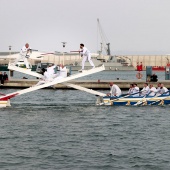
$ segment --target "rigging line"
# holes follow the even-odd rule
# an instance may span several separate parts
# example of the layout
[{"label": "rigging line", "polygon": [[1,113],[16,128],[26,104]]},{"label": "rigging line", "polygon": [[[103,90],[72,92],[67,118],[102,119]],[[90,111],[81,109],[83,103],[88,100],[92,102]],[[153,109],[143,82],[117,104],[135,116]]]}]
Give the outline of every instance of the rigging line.
[{"label": "rigging line", "polygon": [[98,37],[99,32],[98,29],[98,22],[97,24],[97,47],[96,51],[98,52],[99,47],[98,49],[99,46],[98,45],[99,42]]},{"label": "rigging line", "polygon": [[98,29],[100,33],[100,36],[102,44],[101,44],[103,49],[107,52],[105,53],[108,53],[108,49],[107,44],[108,46],[108,41],[106,40],[108,40],[105,33],[104,32],[101,25],[99,21],[99,19],[97,19],[98,23]]},{"label": "rigging line", "polygon": [[98,21],[98,29],[100,33],[100,36],[102,44],[101,43],[102,47],[106,50],[104,51],[107,51],[107,49],[105,45],[103,44],[107,44],[106,43],[104,39],[101,26],[99,22],[99,18],[97,21]]},{"label": "rigging line", "polygon": [[101,29],[101,33],[103,38],[106,44],[108,41],[108,39],[104,31],[103,30],[103,29],[99,21],[99,28]]}]

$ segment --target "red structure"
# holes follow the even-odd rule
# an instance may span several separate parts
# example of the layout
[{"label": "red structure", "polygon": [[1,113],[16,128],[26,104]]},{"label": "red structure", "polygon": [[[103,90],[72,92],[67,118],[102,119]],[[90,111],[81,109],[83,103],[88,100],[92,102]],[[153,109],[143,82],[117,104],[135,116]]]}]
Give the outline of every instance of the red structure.
[{"label": "red structure", "polygon": [[139,65],[139,62],[137,62],[137,66],[135,67],[137,67],[137,71],[143,71],[143,65],[141,61]]},{"label": "red structure", "polygon": [[152,70],[155,71],[165,71],[165,67],[163,66],[152,66]]}]

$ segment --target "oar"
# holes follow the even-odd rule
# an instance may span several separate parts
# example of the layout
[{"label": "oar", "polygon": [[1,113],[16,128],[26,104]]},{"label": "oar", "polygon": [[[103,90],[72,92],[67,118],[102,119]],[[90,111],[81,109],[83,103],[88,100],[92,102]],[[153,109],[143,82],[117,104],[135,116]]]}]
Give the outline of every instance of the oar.
[{"label": "oar", "polygon": [[149,93],[143,96],[141,100],[134,104],[136,106],[143,104],[144,101],[142,100],[144,99],[152,92],[149,92]]},{"label": "oar", "polygon": [[[166,96],[168,97],[164,97],[164,98],[157,101],[155,101],[149,104],[150,105],[152,105],[161,101],[161,100],[165,100],[166,98],[170,97],[170,96]],[[162,93],[165,94],[167,93],[170,92],[170,90],[167,90],[169,91]],[[155,96],[154,95],[154,97],[155,97]],[[151,99],[152,99],[152,98],[151,97]]]},{"label": "oar", "polygon": [[128,97],[132,95],[134,95],[140,93],[140,91],[132,94],[125,94],[125,96],[118,97],[115,99],[111,101],[116,101],[120,99]]},{"label": "oar", "polygon": [[0,95],[5,96],[5,94],[1,93],[0,94]]}]

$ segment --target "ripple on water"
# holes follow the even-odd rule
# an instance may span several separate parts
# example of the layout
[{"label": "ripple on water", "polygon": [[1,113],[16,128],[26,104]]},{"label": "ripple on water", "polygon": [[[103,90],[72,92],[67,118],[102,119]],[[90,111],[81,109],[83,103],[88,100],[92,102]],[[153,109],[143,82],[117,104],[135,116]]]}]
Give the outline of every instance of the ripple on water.
[{"label": "ripple on water", "polygon": [[135,169],[169,169],[170,163],[169,159],[170,155],[170,125],[169,106],[163,107],[151,106],[153,107],[115,107],[95,106],[95,97],[85,93],[77,91],[51,90],[41,90],[36,92],[17,97],[11,101],[13,107],[0,109],[0,164],[2,169],[64,169],[72,170],[73,169],[91,169],[95,170],[102,169],[123,169],[128,170]]}]

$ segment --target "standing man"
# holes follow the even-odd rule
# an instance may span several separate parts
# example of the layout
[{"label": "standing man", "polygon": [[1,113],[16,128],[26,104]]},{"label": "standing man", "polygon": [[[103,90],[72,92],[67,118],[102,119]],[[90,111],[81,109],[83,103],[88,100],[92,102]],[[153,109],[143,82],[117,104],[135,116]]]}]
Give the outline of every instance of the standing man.
[{"label": "standing man", "polygon": [[88,59],[89,62],[93,68],[95,68],[94,64],[91,59],[91,54],[89,50],[85,47],[84,48],[84,44],[80,44],[80,53],[83,58],[82,61],[82,69],[78,71],[82,72],[84,70],[84,66],[87,59]]},{"label": "standing man", "polygon": [[26,66],[27,69],[31,68],[29,67],[29,63],[27,57],[28,59],[31,52],[31,48],[30,48],[28,43],[26,43],[25,46],[24,45],[20,51],[19,57],[17,58],[13,64],[14,65],[16,65],[18,61],[22,59],[22,61],[23,59]]},{"label": "standing man", "polygon": [[107,96],[115,97],[119,97],[121,94],[121,90],[117,85],[112,82],[108,83],[110,84],[110,93],[107,94]]}]

